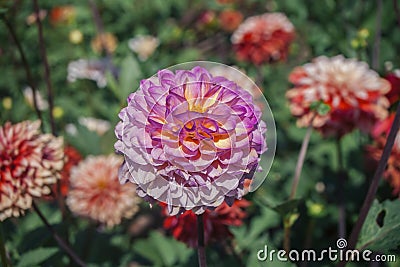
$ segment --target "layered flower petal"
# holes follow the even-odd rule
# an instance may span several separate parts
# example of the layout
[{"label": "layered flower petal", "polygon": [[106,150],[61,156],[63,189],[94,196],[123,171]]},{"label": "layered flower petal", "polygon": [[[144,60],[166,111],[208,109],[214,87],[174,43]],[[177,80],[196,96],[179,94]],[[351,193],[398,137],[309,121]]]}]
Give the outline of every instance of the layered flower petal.
[{"label": "layered flower petal", "polygon": [[[358,61],[354,59],[347,59],[340,55],[330,58],[323,56],[315,58],[312,62],[296,68],[291,73],[289,77],[290,82],[294,84],[294,87],[286,93],[290,105],[291,113],[298,118],[298,126],[303,127],[308,126],[312,120],[313,126],[319,130],[326,136],[330,135],[341,136],[351,131],[355,128],[359,128],[363,131],[369,131],[373,125],[377,120],[384,119],[388,114],[387,110],[389,103],[385,95],[389,91],[390,87],[389,83],[384,79],[380,78],[376,72],[370,69],[366,63]],[[330,107],[330,111],[325,115],[314,115],[311,105],[316,102],[322,102]]]},{"label": "layered flower petal", "polygon": [[231,38],[238,59],[249,61],[255,64],[268,63],[285,60],[287,56],[289,47],[295,36],[294,26],[283,13],[266,13],[261,15],[247,18],[236,30],[233,34]]},{"label": "layered flower petal", "polygon": [[71,168],[70,183],[70,189],[67,196],[66,202],[69,208],[74,214],[92,219],[96,221],[111,227],[120,223],[123,218],[131,218],[138,210],[139,199],[136,194],[136,188],[132,183],[122,187],[118,182],[118,168],[121,164],[123,160],[120,156],[113,155],[107,156],[90,156],[75,167]]},{"label": "layered flower petal", "polygon": [[12,125],[8,122],[0,128],[0,220],[2,221],[9,217],[18,217],[23,214],[25,210],[31,207],[33,197],[39,197],[47,195],[51,192],[50,188],[60,177],[60,172],[64,166],[63,140],[61,137],[57,138],[50,134],[40,134],[40,121],[31,122],[27,121]]},{"label": "layered flower petal", "polygon": [[190,70],[178,70],[174,72],[167,70],[160,70],[156,76],[141,82],[140,89],[128,97],[128,105],[118,114],[121,120],[115,130],[118,140],[115,145],[116,151],[126,157],[120,171],[120,180],[123,184],[128,181],[135,183],[138,187],[138,194],[149,200],[154,199],[166,203],[171,213],[192,209],[201,214],[206,208],[219,206],[224,200],[232,203],[233,199],[243,196],[243,180],[252,178],[250,174],[258,165],[259,157],[266,149],[263,127],[260,110],[253,102],[252,96],[235,83],[221,76],[214,76],[202,67],[195,67]]},{"label": "layered flower petal", "polygon": [[[241,200],[235,200],[232,206],[229,206],[225,203],[223,203],[214,210],[206,210],[203,215],[204,225],[204,232],[205,244],[212,242],[217,242],[232,237],[232,234],[229,229],[229,226],[238,226],[242,225],[244,219],[247,215],[244,209],[250,205],[249,201],[243,199]],[[167,216],[164,220],[163,226],[167,230],[171,232],[175,239],[185,243],[191,247],[197,247],[198,232],[193,230],[193,226],[196,225],[197,220],[196,215],[193,211],[189,210],[179,215],[172,216],[168,216],[167,205],[163,205],[163,213]]]}]

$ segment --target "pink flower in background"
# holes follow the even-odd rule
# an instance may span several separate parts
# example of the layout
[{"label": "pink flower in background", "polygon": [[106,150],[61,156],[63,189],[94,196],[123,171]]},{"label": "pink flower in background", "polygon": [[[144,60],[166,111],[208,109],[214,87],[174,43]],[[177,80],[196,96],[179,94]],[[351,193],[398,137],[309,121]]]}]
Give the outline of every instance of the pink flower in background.
[{"label": "pink flower in background", "polygon": [[40,134],[40,121],[31,122],[27,121],[12,125],[9,121],[0,127],[0,220],[2,221],[9,217],[18,217],[31,207],[33,197],[39,197],[47,195],[51,192],[50,188],[60,177],[60,172],[64,166],[63,141],[61,137],[57,138],[50,134]]},{"label": "pink flower in background", "polygon": [[116,152],[125,155],[125,161],[121,168],[119,177],[121,183],[132,182],[138,186],[138,194],[150,201],[157,200],[166,203],[170,214],[176,214],[185,209],[192,210],[197,214],[203,213],[209,207],[216,207],[226,201],[231,205],[236,198],[241,198],[244,192],[243,185],[245,179],[252,179],[254,171],[258,170],[259,157],[266,149],[265,135],[266,127],[261,119],[261,111],[254,105],[251,95],[236,84],[221,76],[213,76],[203,67],[195,67],[190,70],[177,70],[173,72],[169,70],[160,70],[156,76],[142,81],[139,90],[128,97],[128,105],[119,114],[121,121],[116,127],[116,133],[118,140],[115,145]]},{"label": "pink flower in background", "polygon": [[384,79],[380,78],[376,72],[370,69],[366,63],[360,62],[354,59],[347,59],[340,55],[330,58],[323,56],[315,58],[312,62],[296,68],[292,72],[289,77],[290,82],[294,84],[294,87],[286,93],[292,114],[298,118],[298,126],[303,127],[308,126],[314,116],[314,111],[309,107],[315,102],[322,102],[330,107],[328,114],[323,116],[317,115],[312,122],[314,127],[321,131],[323,135],[327,136],[331,135],[339,137],[351,131],[355,128],[359,128],[363,131],[369,131],[377,120],[385,118],[388,114],[387,110],[389,103],[385,95],[390,90],[390,84]]},{"label": "pink flower in background", "polygon": [[111,125],[109,121],[95,118],[91,117],[79,117],[78,121],[80,125],[84,126],[90,131],[96,132],[99,136],[102,136],[110,129]]},{"label": "pink flower in background", "polygon": [[77,166],[71,169],[70,182],[70,189],[68,193],[66,202],[70,210],[77,215],[89,218],[111,227],[120,223],[123,218],[131,218],[138,210],[139,199],[136,194],[136,188],[132,183],[122,187],[118,182],[118,169],[124,159],[116,155],[102,156],[89,156]]},{"label": "pink flower in background", "polygon": [[156,50],[160,43],[158,38],[150,35],[139,35],[134,38],[129,39],[128,41],[128,45],[130,49],[134,52],[138,54],[139,59],[142,61],[146,61]]},{"label": "pink flower in background", "polygon": [[[204,231],[205,245],[211,241],[220,242],[228,238],[233,236],[229,229],[229,226],[238,226],[242,225],[244,219],[247,215],[244,209],[250,205],[250,202],[244,199],[239,200],[235,200],[231,207],[224,203],[223,203],[214,210],[206,210],[203,216],[204,224]],[[163,213],[167,216],[164,220],[163,226],[166,230],[170,230],[175,239],[185,243],[191,247],[197,247],[198,232],[193,230],[193,228],[197,220],[196,215],[193,211],[189,210],[179,215],[169,216],[165,204],[164,206]]]},{"label": "pink flower in background", "polygon": [[[42,96],[39,90],[36,90],[35,93],[37,104],[38,109],[42,111],[48,109],[49,105],[47,101]],[[27,87],[23,90],[23,94],[25,99],[29,105],[30,107],[34,108],[34,95],[33,91],[31,87]]]},{"label": "pink flower in background", "polygon": [[79,79],[87,79],[95,81],[99,88],[103,88],[107,85],[106,72],[108,66],[107,61],[103,60],[95,60],[78,59],[78,60],[69,62],[67,70],[68,74],[67,78],[68,82],[74,82]]},{"label": "pink flower in background", "polygon": [[248,18],[236,29],[231,38],[238,59],[241,60],[249,61],[257,65],[264,63],[270,63],[285,60],[287,57],[289,47],[295,36],[294,26],[283,13],[265,13],[265,14]]},{"label": "pink flower in background", "polygon": [[39,16],[35,13],[37,12],[32,13],[26,17],[26,22],[29,26],[35,23],[37,23],[36,22],[38,18],[42,21],[46,18],[47,14],[47,10],[41,9],[39,11]]},{"label": "pink flower in background", "polygon": [[200,30],[204,30],[211,27],[216,25],[217,20],[216,19],[216,15],[215,11],[211,10],[206,10],[201,13],[197,19],[196,24],[196,25]]}]

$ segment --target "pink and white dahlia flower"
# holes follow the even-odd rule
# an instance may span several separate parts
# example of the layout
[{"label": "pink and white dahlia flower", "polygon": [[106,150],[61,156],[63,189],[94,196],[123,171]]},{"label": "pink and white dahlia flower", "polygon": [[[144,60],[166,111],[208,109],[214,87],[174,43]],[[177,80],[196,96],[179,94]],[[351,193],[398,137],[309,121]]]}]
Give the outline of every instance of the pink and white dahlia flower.
[{"label": "pink and white dahlia flower", "polygon": [[62,137],[57,138],[50,134],[40,134],[40,121],[24,121],[13,125],[9,121],[0,127],[0,222],[9,217],[18,217],[31,207],[33,198],[50,194],[52,185],[56,183],[64,164],[63,141]]},{"label": "pink and white dahlia flower", "polygon": [[[390,86],[389,82],[382,78],[364,62],[357,61],[356,59],[347,59],[341,55],[330,58],[323,56],[315,58],[312,62],[296,68],[291,73],[289,77],[290,82],[295,86],[286,93],[292,114],[298,118],[298,125],[302,127],[308,126],[312,120],[312,125],[326,136],[341,136],[351,131],[355,128],[359,128],[363,131],[368,132],[377,120],[384,119],[388,114],[389,101],[384,95],[390,90]],[[329,106],[331,110],[325,115],[316,115],[314,118],[314,112],[311,108],[312,103],[320,101]]]},{"label": "pink and white dahlia flower", "polygon": [[243,186],[245,179],[251,179],[255,171],[259,169],[259,157],[266,149],[265,135],[266,125],[261,119],[261,111],[254,103],[251,95],[235,83],[221,76],[213,76],[204,68],[197,66],[190,70],[162,70],[154,77],[141,81],[139,90],[128,97],[128,105],[118,114],[121,120],[114,130],[118,139],[115,145],[116,152],[125,155],[125,161],[121,167],[119,177],[121,183],[131,182],[137,185],[139,195],[150,201],[157,200],[166,203],[170,214],[176,214],[185,209],[192,210],[197,214],[201,214],[208,208],[215,208],[225,201],[231,205],[236,198],[241,198],[244,193]]}]

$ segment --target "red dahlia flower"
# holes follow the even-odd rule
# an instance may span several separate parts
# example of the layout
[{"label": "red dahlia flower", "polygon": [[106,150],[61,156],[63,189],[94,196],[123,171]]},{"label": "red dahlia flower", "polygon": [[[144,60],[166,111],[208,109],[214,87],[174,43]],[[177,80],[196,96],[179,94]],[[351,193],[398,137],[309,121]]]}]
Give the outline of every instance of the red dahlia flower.
[{"label": "red dahlia flower", "polygon": [[[372,131],[372,135],[375,140],[374,144],[367,147],[368,156],[378,163],[382,155],[386,140],[389,133],[394,120],[395,114],[393,113],[386,119],[377,123]],[[384,173],[384,178],[390,183],[393,188],[393,195],[400,196],[400,131],[396,137],[394,145],[390,156],[387,165],[387,167]]]},{"label": "red dahlia flower", "polygon": [[398,69],[393,72],[388,74],[385,78],[385,79],[389,81],[391,85],[391,89],[386,95],[389,100],[390,103],[392,104],[400,100],[400,69]]},{"label": "red dahlia flower", "polygon": [[[61,196],[66,197],[68,193],[69,189],[69,181],[72,167],[77,166],[82,159],[82,157],[80,154],[74,147],[71,146],[67,146],[64,148],[65,162],[64,166],[61,172],[61,180],[59,181],[60,185],[59,191],[61,195]],[[55,186],[54,187],[53,192],[58,192],[57,188],[54,188]]]},{"label": "red dahlia flower", "polygon": [[51,9],[50,14],[50,22],[53,24],[68,24],[72,23],[75,19],[76,13],[75,7],[70,5],[67,5],[63,6],[57,6]]},{"label": "red dahlia flower", "polygon": [[[232,236],[232,234],[229,229],[229,226],[238,226],[242,225],[244,219],[247,215],[244,209],[250,205],[249,201],[243,199],[241,200],[235,200],[232,206],[228,206],[225,202],[214,210],[206,210],[203,215],[204,225],[204,232],[205,244],[206,244],[212,241],[220,241]],[[193,229],[196,224],[197,216],[193,211],[189,210],[179,215],[166,217],[164,221],[164,228],[170,231],[175,238],[176,239],[185,243],[191,247],[197,247],[197,239],[198,232]],[[163,211],[166,216],[168,216],[167,208],[165,204],[161,204],[163,207]]]},{"label": "red dahlia flower", "polygon": [[289,47],[295,36],[294,27],[287,17],[282,13],[266,13],[264,14],[247,18],[237,29],[233,34],[231,39],[238,59],[249,61],[257,65],[264,63],[269,63],[286,60]]}]

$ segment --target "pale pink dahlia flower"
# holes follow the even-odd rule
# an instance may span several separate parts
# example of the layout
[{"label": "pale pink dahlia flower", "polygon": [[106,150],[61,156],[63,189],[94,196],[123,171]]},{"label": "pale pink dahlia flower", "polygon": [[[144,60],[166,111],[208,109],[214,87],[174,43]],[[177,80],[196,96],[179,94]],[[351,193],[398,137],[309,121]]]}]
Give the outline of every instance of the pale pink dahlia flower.
[{"label": "pale pink dahlia flower", "polygon": [[9,121],[0,127],[0,222],[9,217],[18,217],[31,207],[33,197],[40,197],[51,192],[50,187],[57,182],[64,164],[63,141],[61,137],[57,138],[50,134],[40,134],[40,121],[25,121],[12,125]]},{"label": "pale pink dahlia flower", "polygon": [[68,193],[66,201],[69,208],[74,214],[92,219],[101,223],[109,227],[119,224],[123,218],[131,218],[138,210],[139,199],[136,194],[136,187],[132,184],[123,186],[118,183],[118,169],[123,160],[121,156],[110,155],[108,156],[89,156],[77,166],[71,169],[70,182],[70,190]]},{"label": "pale pink dahlia flower", "polygon": [[[385,95],[390,90],[390,85],[388,81],[379,77],[377,73],[369,68],[367,64],[353,59],[347,59],[340,55],[330,58],[323,56],[315,58],[312,62],[296,68],[292,72],[289,77],[290,82],[295,86],[285,94],[288,99],[290,104],[291,113],[298,118],[298,125],[302,127],[308,126],[313,118],[312,124],[326,136],[330,135],[339,137],[351,131],[355,128],[359,128],[363,131],[369,131],[376,121],[385,118],[388,114],[387,110],[389,103]],[[309,107],[315,102],[322,102],[330,107],[330,111],[325,115],[317,115],[314,119],[314,111]]]},{"label": "pale pink dahlia flower", "polygon": [[139,90],[128,97],[128,104],[119,114],[121,121],[116,127],[116,133],[118,140],[115,145],[116,151],[126,157],[120,171],[120,182],[125,183],[130,181],[138,186],[138,194],[150,201],[155,200],[167,203],[169,214],[176,214],[184,209],[192,210],[198,214],[203,213],[207,207],[215,208],[225,200],[228,204],[232,204],[235,198],[240,198],[244,194],[243,185],[245,179],[252,179],[254,171],[258,170],[259,157],[266,149],[265,135],[266,127],[261,118],[261,111],[255,106],[251,95],[232,81],[220,76],[212,76],[206,69],[197,66],[190,70],[162,70],[154,77],[142,81]]}]

